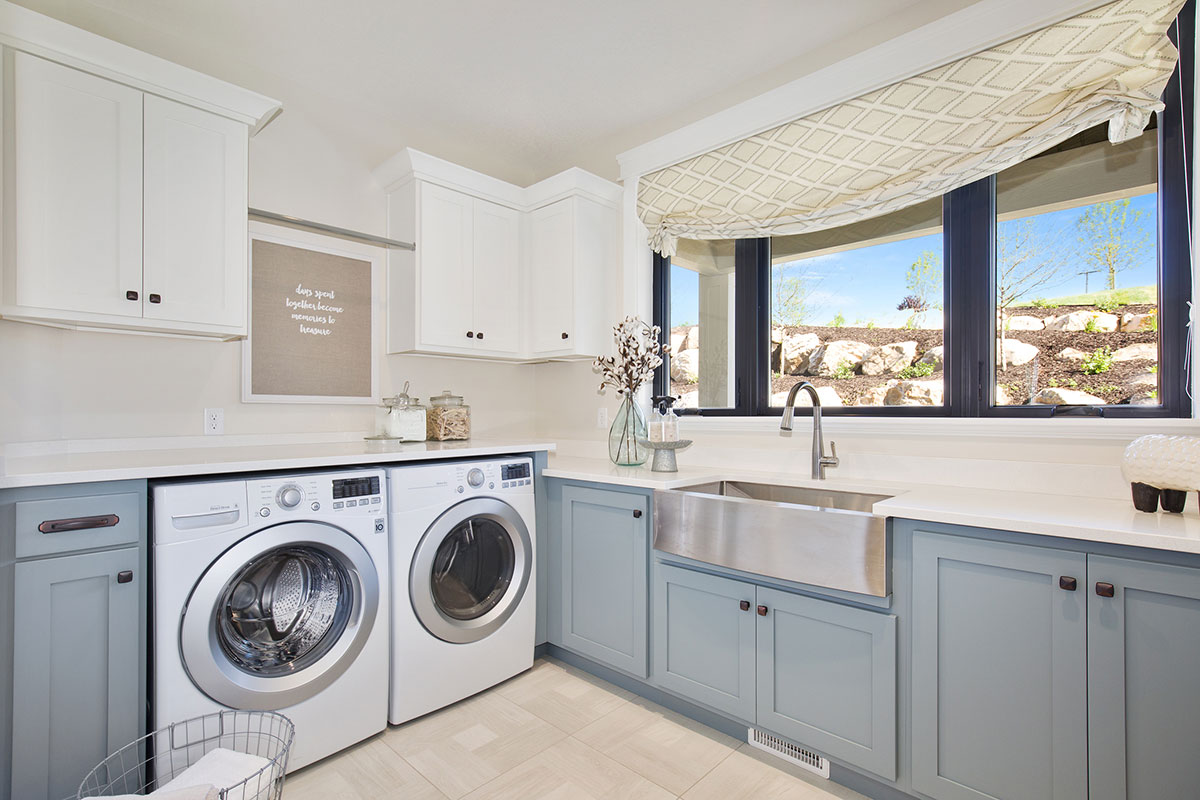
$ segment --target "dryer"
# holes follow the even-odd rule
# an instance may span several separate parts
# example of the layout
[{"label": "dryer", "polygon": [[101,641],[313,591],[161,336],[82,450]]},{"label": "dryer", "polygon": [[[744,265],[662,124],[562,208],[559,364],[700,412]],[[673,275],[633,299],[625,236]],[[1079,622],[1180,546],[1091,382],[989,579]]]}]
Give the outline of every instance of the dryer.
[{"label": "dryer", "polygon": [[532,460],[526,456],[482,461],[451,462],[398,467],[388,470],[392,569],[392,671],[389,721],[395,725],[428,713],[488,688],[532,667],[536,633],[535,514]]},{"label": "dryer", "polygon": [[354,470],[247,479],[161,484],[153,487],[153,713],[155,728],[222,709],[277,710],[293,720],[297,730],[287,769],[296,769],[386,729],[389,646],[389,571],[385,476],[382,470]]}]

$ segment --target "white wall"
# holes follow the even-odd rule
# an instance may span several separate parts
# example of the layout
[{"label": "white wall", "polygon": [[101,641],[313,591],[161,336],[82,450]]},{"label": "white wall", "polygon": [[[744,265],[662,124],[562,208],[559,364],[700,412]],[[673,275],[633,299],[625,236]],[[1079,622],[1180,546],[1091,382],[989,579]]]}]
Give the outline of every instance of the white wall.
[{"label": "white wall", "polygon": [[[224,408],[226,434],[370,431],[374,410],[365,406],[262,404],[241,404],[241,344],[124,334],[66,331],[0,320],[0,444],[94,438],[184,436],[201,435],[202,410],[207,407]],[[326,136],[319,125],[294,110],[287,110],[250,142],[250,206],[379,234],[385,233],[386,199],[370,177],[370,165],[359,162]],[[426,397],[447,388],[464,395],[472,407],[475,432],[522,435],[533,431],[533,367],[411,356],[387,356],[381,366],[381,392],[393,394],[408,380],[413,393]]]}]

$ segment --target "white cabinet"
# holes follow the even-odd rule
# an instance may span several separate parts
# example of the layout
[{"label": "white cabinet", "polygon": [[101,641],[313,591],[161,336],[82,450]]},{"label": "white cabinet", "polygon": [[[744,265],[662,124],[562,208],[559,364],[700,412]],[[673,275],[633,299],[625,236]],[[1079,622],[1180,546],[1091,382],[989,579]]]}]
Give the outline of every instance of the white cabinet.
[{"label": "white cabinet", "polygon": [[420,352],[511,359],[521,358],[520,271],[520,210],[419,179],[389,194],[389,232],[396,238],[416,239],[416,252],[392,251],[389,265],[388,352]]},{"label": "white cabinet", "polygon": [[598,200],[584,193],[577,193],[531,211],[529,228],[531,323],[529,338],[531,357],[591,357],[608,352],[610,348],[614,283],[617,272],[618,217],[616,205]]},{"label": "white cabinet", "polygon": [[[0,293],[0,317],[63,327],[117,329],[232,339],[245,336],[247,321],[247,201],[248,121],[235,113],[215,113],[191,93],[187,104],[167,97],[174,66],[158,64],[160,83],[154,84],[154,93],[21,51],[5,49],[3,89],[7,118],[4,153],[4,262]],[[244,101],[258,107],[274,102],[258,96],[231,98],[244,91],[222,84],[210,88],[228,93],[215,107],[225,109]],[[99,54],[112,44],[94,36],[88,40]],[[191,72],[192,91],[212,79]],[[122,50],[132,73],[139,54]],[[55,34],[59,22],[37,22]]]}]

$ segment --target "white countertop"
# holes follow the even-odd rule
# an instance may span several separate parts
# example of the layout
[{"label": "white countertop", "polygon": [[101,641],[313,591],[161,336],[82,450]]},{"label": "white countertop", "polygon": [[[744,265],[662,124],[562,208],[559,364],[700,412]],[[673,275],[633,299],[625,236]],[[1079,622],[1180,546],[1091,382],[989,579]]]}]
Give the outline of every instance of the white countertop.
[{"label": "white countertop", "polygon": [[873,505],[874,513],[881,516],[979,527],[1089,541],[1200,554],[1200,515],[1196,496],[1189,497],[1187,511],[1181,514],[1137,512],[1129,497],[1102,498],[902,483],[882,483],[831,478],[825,481],[813,481],[806,474],[792,475],[724,467],[684,466],[676,473],[655,473],[644,467],[618,467],[603,459],[552,456],[543,474],[547,477],[589,481],[655,489],[664,489],[720,480],[742,480],[894,495]]},{"label": "white countertop", "polygon": [[555,444],[535,441],[473,439],[464,441],[408,443],[372,443],[364,440],[352,441],[255,445],[224,447],[165,448],[100,452],[78,452],[27,456],[5,459],[0,477],[0,488],[7,488],[132,479],[160,478],[208,474],[378,464],[444,458],[459,458],[554,450]]}]

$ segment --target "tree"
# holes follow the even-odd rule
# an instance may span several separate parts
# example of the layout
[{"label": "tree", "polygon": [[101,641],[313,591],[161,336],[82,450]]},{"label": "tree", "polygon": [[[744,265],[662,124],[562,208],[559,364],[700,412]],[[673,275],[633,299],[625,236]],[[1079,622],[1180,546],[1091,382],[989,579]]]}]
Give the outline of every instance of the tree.
[{"label": "tree", "polygon": [[[813,311],[809,301],[816,287],[816,282],[803,272],[802,268],[785,265],[776,269],[772,269],[771,280],[771,321],[773,326],[802,326]],[[795,270],[800,270],[800,274],[788,274]]]},{"label": "tree", "polygon": [[999,316],[1001,369],[1007,369],[1004,344],[1006,337],[1008,309],[1019,298],[1028,296],[1038,290],[1062,283],[1065,279],[1068,259],[1060,238],[1051,231],[1040,230],[1034,217],[1000,223],[997,227],[996,271],[997,289],[996,299]]},{"label": "tree", "polygon": [[1107,287],[1110,291],[1116,288],[1116,274],[1133,266],[1150,245],[1150,236],[1142,222],[1144,212],[1130,208],[1130,199],[1124,199],[1099,203],[1089,206],[1076,223],[1082,256],[1090,265],[1107,276]]},{"label": "tree", "polygon": [[925,251],[909,267],[906,274],[906,287],[910,293],[898,305],[897,310],[908,310],[912,312],[905,326],[909,328],[918,328],[927,309],[942,309],[942,271],[940,255],[933,251]]}]

